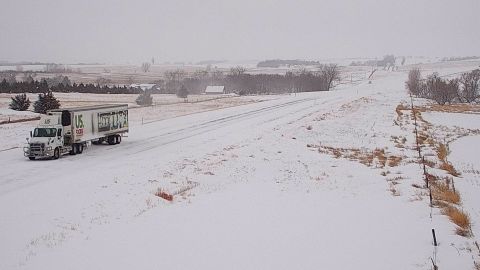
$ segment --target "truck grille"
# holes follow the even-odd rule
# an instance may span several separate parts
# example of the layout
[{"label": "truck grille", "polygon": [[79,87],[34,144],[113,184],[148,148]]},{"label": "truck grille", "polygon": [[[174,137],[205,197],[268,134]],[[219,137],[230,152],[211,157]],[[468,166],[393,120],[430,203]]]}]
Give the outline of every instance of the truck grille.
[{"label": "truck grille", "polygon": [[30,146],[30,151],[33,152],[37,152],[37,151],[39,152],[44,150],[45,146],[45,144],[41,143],[31,143]]}]

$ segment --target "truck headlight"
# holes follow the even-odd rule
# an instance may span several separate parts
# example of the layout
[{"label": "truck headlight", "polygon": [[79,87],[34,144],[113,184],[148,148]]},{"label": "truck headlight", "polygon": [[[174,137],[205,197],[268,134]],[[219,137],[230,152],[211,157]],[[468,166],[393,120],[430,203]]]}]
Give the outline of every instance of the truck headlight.
[{"label": "truck headlight", "polygon": [[50,147],[49,145],[46,149],[47,151],[51,151],[52,149],[51,145]]}]

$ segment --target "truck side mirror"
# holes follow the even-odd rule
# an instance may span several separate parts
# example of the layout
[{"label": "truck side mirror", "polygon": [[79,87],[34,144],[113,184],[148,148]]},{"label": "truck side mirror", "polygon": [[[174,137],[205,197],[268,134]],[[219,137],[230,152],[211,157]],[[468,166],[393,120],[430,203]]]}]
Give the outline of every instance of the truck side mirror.
[{"label": "truck side mirror", "polygon": [[30,137],[32,137],[32,131],[30,131]]}]

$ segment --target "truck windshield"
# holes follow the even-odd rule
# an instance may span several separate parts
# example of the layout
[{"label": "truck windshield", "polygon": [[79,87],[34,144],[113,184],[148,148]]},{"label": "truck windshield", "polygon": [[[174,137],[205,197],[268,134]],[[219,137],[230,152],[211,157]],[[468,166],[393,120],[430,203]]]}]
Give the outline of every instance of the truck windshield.
[{"label": "truck windshield", "polygon": [[33,137],[55,137],[56,133],[56,129],[54,128],[35,128],[34,132]]}]

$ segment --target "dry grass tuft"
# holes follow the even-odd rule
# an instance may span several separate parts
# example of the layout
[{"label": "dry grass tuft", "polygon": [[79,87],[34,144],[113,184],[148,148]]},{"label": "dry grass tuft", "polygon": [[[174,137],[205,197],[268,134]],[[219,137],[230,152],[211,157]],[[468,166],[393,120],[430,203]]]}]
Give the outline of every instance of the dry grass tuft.
[{"label": "dry grass tuft", "polygon": [[173,195],[167,193],[160,188],[159,187],[155,193],[155,195],[168,201],[173,201]]},{"label": "dry grass tuft", "polygon": [[460,195],[452,190],[450,188],[448,184],[444,184],[440,182],[435,182],[433,183],[432,184],[432,196],[435,200],[440,201],[447,202],[453,204],[459,204],[460,202]]},{"label": "dry grass tuft", "polygon": [[422,132],[418,132],[418,143],[419,145],[423,145],[427,144],[431,145],[433,144],[433,140],[429,137],[429,135]]},{"label": "dry grass tuft", "polygon": [[470,237],[471,235],[470,231],[469,229],[465,229],[461,228],[457,227],[459,228],[456,228],[455,233],[458,235],[465,237]]},{"label": "dry grass tuft", "polygon": [[440,165],[440,169],[447,171],[450,175],[457,177],[460,176],[460,173],[454,168],[452,164],[445,162]]},{"label": "dry grass tuft", "polygon": [[429,167],[431,168],[435,168],[436,167],[436,163],[433,161],[426,159],[424,159],[424,164]]},{"label": "dry grass tuft", "polygon": [[389,156],[388,159],[388,166],[391,167],[395,167],[399,165],[403,158],[398,156]]},{"label": "dry grass tuft", "polygon": [[312,130],[312,126],[310,125],[305,128],[308,130]]},{"label": "dry grass tuft", "polygon": [[433,111],[445,112],[456,113],[480,113],[480,105],[478,104],[468,104],[462,103],[464,104],[458,104],[440,105],[436,104],[432,105],[427,108],[422,108],[425,112],[426,110]]},{"label": "dry grass tuft", "polygon": [[395,185],[397,184],[393,183],[390,183],[389,191],[390,191],[393,196],[399,196],[401,195],[399,190],[397,189],[396,189]]},{"label": "dry grass tuft", "polygon": [[377,148],[378,149],[375,149],[373,153],[374,157],[378,160],[382,168],[385,167],[386,161],[387,161],[387,157],[385,155],[385,149],[381,149]]},{"label": "dry grass tuft", "polygon": [[388,176],[386,175],[390,174],[390,171],[385,171],[381,172],[382,177],[383,176]]},{"label": "dry grass tuft", "polygon": [[397,122],[403,115],[402,109],[403,110],[409,110],[409,108],[403,104],[398,104],[400,105],[397,105],[396,109],[397,117]]},{"label": "dry grass tuft", "polygon": [[[465,235],[459,233],[469,232],[471,225],[470,219],[468,214],[462,210],[452,206],[448,206],[450,207],[446,207],[442,210],[442,214],[447,215],[451,221],[459,227],[456,232],[460,235],[465,236]],[[469,234],[467,233],[467,237]]]},{"label": "dry grass tuft", "polygon": [[475,270],[480,270],[480,263],[475,261],[474,260],[474,264]]},{"label": "dry grass tuft", "polygon": [[388,160],[385,151],[385,149],[381,148],[376,149],[371,152],[367,150],[363,149],[362,150],[355,148],[338,148],[327,146],[318,146],[318,151],[323,154],[328,154],[332,155],[336,158],[345,158],[353,161],[357,161],[360,163],[370,167],[374,165],[378,168],[384,168]]},{"label": "dry grass tuft", "polygon": [[438,180],[439,180],[438,176],[431,174],[427,173],[426,176],[427,176],[427,180],[430,182],[434,182]]},{"label": "dry grass tuft", "polygon": [[448,154],[448,150],[444,143],[440,143],[439,144],[436,150],[437,150],[437,156],[439,159],[440,160],[444,162],[446,161],[446,158]]}]

